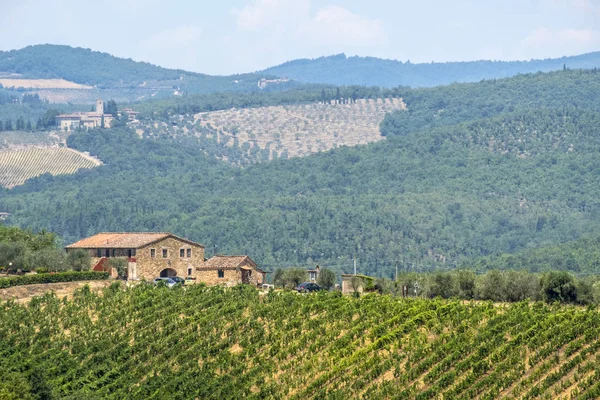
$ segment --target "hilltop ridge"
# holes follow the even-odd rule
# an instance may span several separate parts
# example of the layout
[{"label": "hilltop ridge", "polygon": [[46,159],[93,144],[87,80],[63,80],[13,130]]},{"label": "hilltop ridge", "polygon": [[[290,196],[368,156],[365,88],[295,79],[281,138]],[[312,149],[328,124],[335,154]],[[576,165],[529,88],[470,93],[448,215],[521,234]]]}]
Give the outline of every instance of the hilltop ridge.
[{"label": "hilltop ridge", "polygon": [[572,69],[588,69],[600,67],[600,51],[580,55],[550,59],[523,61],[496,61],[486,60],[459,62],[445,62],[415,63],[372,57],[348,56],[341,54],[310,59],[298,59],[265,69],[261,72],[292,79],[302,82],[339,85],[358,85],[390,87],[400,86],[421,87],[429,87],[459,82],[475,82],[485,79],[504,78],[524,73],[556,71],[565,67]]}]

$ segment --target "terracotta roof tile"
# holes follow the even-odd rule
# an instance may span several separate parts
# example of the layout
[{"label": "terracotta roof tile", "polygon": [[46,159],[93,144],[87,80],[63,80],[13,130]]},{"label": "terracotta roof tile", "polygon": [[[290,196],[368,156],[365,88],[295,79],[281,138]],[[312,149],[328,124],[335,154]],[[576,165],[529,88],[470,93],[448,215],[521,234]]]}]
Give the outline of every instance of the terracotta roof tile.
[{"label": "terracotta roof tile", "polygon": [[216,255],[205,262],[202,266],[197,268],[199,270],[207,270],[230,269],[236,269],[246,261],[253,267],[257,269],[255,264],[249,256],[243,255],[234,256]]},{"label": "terracotta roof tile", "polygon": [[172,234],[163,232],[139,232],[135,233],[127,232],[117,233],[103,232],[81,240],[65,247],[69,249],[76,248],[90,249],[99,248],[140,248],[147,245],[166,238],[168,237],[172,237],[187,243],[203,247],[202,245],[185,239],[180,238]]}]

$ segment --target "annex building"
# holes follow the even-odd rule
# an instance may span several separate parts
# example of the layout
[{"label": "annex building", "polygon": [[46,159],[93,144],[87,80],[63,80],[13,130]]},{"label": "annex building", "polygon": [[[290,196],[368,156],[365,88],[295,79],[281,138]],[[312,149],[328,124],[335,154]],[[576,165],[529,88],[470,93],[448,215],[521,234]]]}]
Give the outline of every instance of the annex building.
[{"label": "annex building", "polygon": [[183,278],[190,277],[195,277],[197,282],[203,282],[209,285],[223,284],[229,286],[241,283],[255,284],[259,285],[265,282],[265,273],[247,256],[226,256],[218,255],[210,259],[205,259],[205,247],[201,244],[177,236],[170,233],[162,233],[158,232],[116,233],[104,232],[81,240],[65,247],[67,253],[79,249],[87,251],[92,258],[92,270],[104,270],[108,259],[118,257],[128,260],[127,280],[152,280],[158,277],[165,277],[178,276]]},{"label": "annex building", "polygon": [[101,127],[110,127],[114,119],[113,115],[104,113],[104,102],[100,98],[96,103],[96,111],[92,112],[76,112],[69,114],[59,114],[55,119],[57,127],[62,130],[69,131],[74,130],[79,128],[90,129]]}]

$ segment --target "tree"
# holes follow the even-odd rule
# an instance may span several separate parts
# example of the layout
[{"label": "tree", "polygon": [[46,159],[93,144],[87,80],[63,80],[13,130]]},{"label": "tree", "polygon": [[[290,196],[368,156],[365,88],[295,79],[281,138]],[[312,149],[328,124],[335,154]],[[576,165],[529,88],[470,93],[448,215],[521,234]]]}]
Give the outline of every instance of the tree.
[{"label": "tree", "polygon": [[68,269],[68,265],[66,255],[64,251],[54,248],[41,249],[43,250],[29,252],[26,257],[25,267],[30,270],[39,270],[55,272],[64,271]]},{"label": "tree", "polygon": [[276,286],[284,287],[285,286],[284,275],[284,270],[280,268],[278,268],[274,271],[273,278],[273,284]]},{"label": "tree", "polygon": [[308,280],[308,272],[301,268],[291,268],[285,270],[284,275],[284,287],[294,288],[299,285],[299,284]]},{"label": "tree", "polygon": [[55,125],[56,123],[56,117],[61,114],[58,110],[54,109],[48,109],[41,118],[41,124],[43,128],[48,128]]},{"label": "tree", "polygon": [[76,249],[73,251],[69,252],[67,256],[67,260],[68,264],[72,270],[77,271],[86,271],[90,269],[91,263],[91,258],[88,252],[82,249]]},{"label": "tree", "polygon": [[449,298],[453,297],[457,294],[456,283],[452,274],[448,272],[436,272],[430,276],[425,291],[426,296],[433,298],[439,296],[443,298]]},{"label": "tree", "polygon": [[458,296],[462,298],[469,299],[473,299],[475,295],[475,272],[468,270],[460,270],[456,272],[456,276],[458,289]]},{"label": "tree", "polygon": [[505,276],[500,270],[491,270],[477,279],[476,284],[476,298],[483,300],[490,300],[498,302],[502,301],[506,301],[506,281]]},{"label": "tree", "polygon": [[28,120],[26,126],[26,130],[30,132],[33,130],[31,120]]},{"label": "tree", "polygon": [[116,118],[118,117],[118,110],[117,105],[115,101],[111,99],[111,100],[108,101],[105,106],[104,111],[105,114],[109,114]]},{"label": "tree", "polygon": [[0,132],[4,130],[3,122],[1,120],[0,123]]},{"label": "tree", "polygon": [[319,272],[317,283],[324,288],[328,290],[332,288],[335,284],[336,278],[336,276],[334,272],[328,268],[322,268]]},{"label": "tree", "polygon": [[3,269],[7,271],[13,272],[19,269],[25,269],[25,258],[27,249],[24,243],[20,242],[13,243],[7,242],[0,242],[0,269]]},{"label": "tree", "polygon": [[7,119],[5,122],[5,130],[8,131],[12,131],[13,129],[12,123],[11,119]]},{"label": "tree", "polygon": [[575,303],[577,300],[577,286],[574,277],[566,271],[555,271],[551,272],[548,272],[543,275],[541,281],[541,291],[543,300],[549,303],[556,301],[570,303]]},{"label": "tree", "polygon": [[109,258],[105,265],[109,270],[114,269],[117,273],[118,277],[123,279],[127,278],[128,264],[127,260],[125,258],[118,257],[114,258]]},{"label": "tree", "polygon": [[354,275],[350,280],[350,285],[353,291],[353,293],[352,293],[355,297],[359,297],[361,292],[364,290],[364,282],[362,277],[357,275]]}]

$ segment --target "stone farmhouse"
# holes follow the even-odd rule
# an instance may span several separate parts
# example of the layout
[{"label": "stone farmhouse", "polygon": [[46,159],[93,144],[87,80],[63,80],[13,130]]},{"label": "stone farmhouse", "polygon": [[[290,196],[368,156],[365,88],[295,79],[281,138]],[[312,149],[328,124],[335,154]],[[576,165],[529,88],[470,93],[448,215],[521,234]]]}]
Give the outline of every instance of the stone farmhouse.
[{"label": "stone farmhouse", "polygon": [[266,282],[266,272],[257,267],[256,263],[247,256],[231,256],[217,255],[207,260],[202,266],[196,268],[197,274],[197,279],[210,285],[215,284],[223,284],[227,286],[231,286],[240,283],[256,285],[261,285]]},{"label": "stone farmhouse", "polygon": [[77,112],[69,114],[59,114],[55,119],[57,127],[62,130],[69,131],[79,128],[90,129],[101,127],[110,127],[114,118],[111,114],[104,114],[104,102],[100,98],[96,103],[96,111],[92,112]]},{"label": "stone farmhouse", "polygon": [[127,259],[128,263],[127,278],[131,280],[152,280],[157,277],[195,277],[197,282],[203,282],[209,285],[221,284],[229,286],[241,283],[254,284],[258,285],[265,282],[265,273],[247,256],[224,256],[218,255],[208,260],[205,259],[205,246],[169,233],[109,233],[105,232],[81,240],[65,247],[67,253],[79,249],[86,250],[92,258],[92,270],[104,270],[106,261],[111,258],[119,257]]}]

